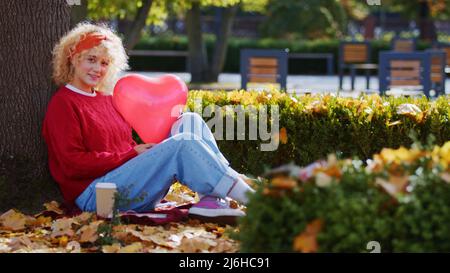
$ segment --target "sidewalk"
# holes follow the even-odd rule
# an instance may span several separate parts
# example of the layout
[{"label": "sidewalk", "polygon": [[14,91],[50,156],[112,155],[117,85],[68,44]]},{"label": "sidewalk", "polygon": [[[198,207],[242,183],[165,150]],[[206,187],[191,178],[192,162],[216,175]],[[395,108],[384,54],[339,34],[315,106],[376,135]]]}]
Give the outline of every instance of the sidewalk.
[{"label": "sidewalk", "polygon": [[[289,93],[295,93],[299,94],[308,92],[309,93],[337,93],[338,89],[339,79],[337,75],[333,76],[323,75],[290,75],[287,79],[287,88]],[[197,90],[201,89],[206,90],[231,90],[240,89],[240,83],[241,79],[240,74],[235,74],[224,73],[220,74],[218,83],[206,84],[188,84],[190,90]],[[350,76],[344,77],[343,86],[344,90],[340,92],[341,95],[346,96],[358,96],[362,90],[366,93],[378,93],[378,77],[373,75],[370,79],[370,89],[366,90],[365,76],[357,76],[355,83],[355,91],[350,91]],[[163,72],[132,72],[131,73],[136,73],[151,77],[158,77],[167,73]],[[176,73],[170,72],[176,75],[188,83],[190,82],[190,73]],[[250,84],[248,89],[255,89],[259,90],[269,86],[267,85],[254,85]],[[446,84],[446,94],[450,94],[450,80],[447,79]]]}]

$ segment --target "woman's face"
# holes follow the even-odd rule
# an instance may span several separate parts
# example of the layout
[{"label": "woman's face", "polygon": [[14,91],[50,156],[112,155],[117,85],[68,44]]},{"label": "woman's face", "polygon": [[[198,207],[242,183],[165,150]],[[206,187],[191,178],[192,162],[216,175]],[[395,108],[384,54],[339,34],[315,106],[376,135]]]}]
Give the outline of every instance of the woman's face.
[{"label": "woman's face", "polygon": [[110,62],[105,53],[97,48],[93,48],[82,53],[82,54],[78,60],[71,62],[74,67],[74,74],[73,83],[80,86],[82,88],[90,90],[94,88],[100,84],[103,80],[108,68]]}]

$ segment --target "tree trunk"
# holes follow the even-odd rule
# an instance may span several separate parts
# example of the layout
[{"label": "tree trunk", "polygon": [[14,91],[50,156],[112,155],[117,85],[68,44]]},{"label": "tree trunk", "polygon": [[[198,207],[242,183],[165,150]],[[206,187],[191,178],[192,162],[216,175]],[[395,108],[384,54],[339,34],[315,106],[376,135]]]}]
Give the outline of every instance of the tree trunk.
[{"label": "tree trunk", "polygon": [[219,24],[216,35],[216,40],[210,69],[208,69],[207,81],[212,82],[217,82],[219,74],[222,72],[224,66],[227,50],[228,42],[232,29],[233,22],[238,9],[238,5],[236,5],[231,7],[222,9],[220,15],[218,24]]},{"label": "tree trunk", "polygon": [[434,41],[437,39],[437,35],[435,26],[433,21],[430,15],[430,8],[428,2],[423,1],[419,3],[420,7],[419,12],[419,21],[418,23],[420,31],[420,39],[428,41]]},{"label": "tree trunk", "polygon": [[130,26],[125,33],[124,46],[129,50],[133,49],[136,44],[138,43],[141,36],[142,29],[145,27],[145,24],[149,13],[153,2],[153,0],[144,0],[142,5],[138,10],[136,17]]},{"label": "tree trunk", "polygon": [[77,25],[79,23],[87,19],[88,11],[88,0],[80,0],[80,5],[72,5],[71,8],[71,19],[70,26],[73,27]]},{"label": "tree trunk", "polygon": [[189,56],[188,60],[189,64],[189,68],[191,75],[191,83],[197,83],[206,81],[206,76],[208,65],[206,46],[203,39],[202,32],[200,14],[201,16],[200,4],[196,2],[192,4],[192,8],[187,12],[186,19],[186,23],[188,38]]},{"label": "tree trunk", "polygon": [[70,28],[70,9],[65,0],[42,0],[38,1],[20,0],[0,1],[0,10],[2,14],[0,18],[0,117],[0,181],[0,212],[5,209],[13,207],[29,210],[36,208],[43,203],[36,204],[50,197],[53,199],[56,188],[54,183],[48,180],[49,176],[47,165],[46,147],[41,136],[41,127],[47,105],[56,88],[52,83],[51,76],[51,52],[58,39]]}]

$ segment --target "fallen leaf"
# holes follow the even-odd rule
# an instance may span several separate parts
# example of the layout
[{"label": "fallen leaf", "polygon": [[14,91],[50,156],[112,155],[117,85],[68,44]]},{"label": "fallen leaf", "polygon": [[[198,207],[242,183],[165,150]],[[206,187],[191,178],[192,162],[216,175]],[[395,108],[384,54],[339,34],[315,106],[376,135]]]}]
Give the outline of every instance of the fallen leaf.
[{"label": "fallen leaf", "polygon": [[382,178],[378,177],[376,178],[375,183],[375,184],[379,185],[390,195],[394,197],[399,193],[404,192],[406,192],[406,188],[409,183],[409,177],[407,176],[390,176],[388,181]]},{"label": "fallen leaf", "polygon": [[74,219],[70,218],[63,218],[57,220],[53,222],[52,227],[51,226],[52,230],[51,238],[55,238],[59,236],[62,236],[67,235],[68,237],[72,237],[75,233],[73,229],[72,228],[72,224],[74,224]]},{"label": "fallen leaf", "polygon": [[317,252],[317,251],[319,247],[317,241],[317,236],[320,231],[321,231],[323,223],[320,219],[316,219],[307,225],[306,229],[299,235],[294,239],[293,246],[294,251],[296,251],[306,253],[310,253]]},{"label": "fallen leaf", "polygon": [[402,122],[398,120],[397,121],[391,122],[390,122],[386,125],[389,127],[397,125],[402,124]]},{"label": "fallen leaf", "polygon": [[28,217],[23,214],[12,209],[11,209],[0,216],[0,224],[4,227],[2,228],[6,230],[17,231],[23,230],[25,229],[28,218]]},{"label": "fallen leaf", "polygon": [[118,250],[118,253],[134,253],[141,252],[143,248],[143,247],[142,243],[138,242],[137,242],[130,245],[124,247]]},{"label": "fallen leaf", "polygon": [[23,235],[23,236],[12,238],[8,244],[8,245],[11,249],[11,251],[16,251],[22,248],[33,248],[33,244],[32,242],[27,236]]},{"label": "fallen leaf", "polygon": [[60,208],[60,204],[59,203],[55,201],[50,201],[52,202],[46,203],[44,204],[44,208],[45,207],[47,211],[51,211],[56,213],[60,215],[64,214],[64,211]]},{"label": "fallen leaf", "polygon": [[106,245],[102,247],[102,252],[105,253],[117,253],[121,248],[120,244],[116,244],[118,243],[111,245]]},{"label": "fallen leaf", "polygon": [[226,240],[221,240],[217,245],[217,246],[213,248],[212,252],[221,253],[230,252],[234,252],[238,250],[234,248],[236,247],[230,242]]},{"label": "fallen leaf", "polygon": [[413,104],[405,103],[406,104],[402,104],[397,107],[397,114],[411,116],[415,116],[421,113],[422,113],[421,109],[417,106]]},{"label": "fallen leaf", "polygon": [[52,220],[52,218],[51,217],[39,216],[31,225],[35,227],[47,227],[51,226]]},{"label": "fallen leaf", "polygon": [[230,208],[234,209],[238,209],[239,207],[238,201],[237,203],[236,201],[231,199],[229,203],[230,207]]},{"label": "fallen leaf", "polygon": [[96,215],[90,212],[84,212],[79,215],[75,217],[74,216],[74,220],[80,224],[86,224],[90,222],[88,221],[95,220],[96,220],[95,216]]},{"label": "fallen leaf", "polygon": [[275,188],[282,189],[290,190],[296,187],[297,185],[297,181],[289,177],[285,176],[280,176],[273,178],[271,181],[271,183]]},{"label": "fallen leaf", "polygon": [[62,247],[66,247],[68,243],[68,237],[66,236],[62,236],[58,238],[59,242],[59,246]]},{"label": "fallen leaf", "polygon": [[211,245],[205,240],[204,239],[195,237],[191,239],[185,238],[181,241],[181,246],[180,244],[179,249],[181,252],[190,253],[203,252],[208,251]]},{"label": "fallen leaf", "polygon": [[72,253],[81,253],[81,247],[79,242],[75,241],[71,241],[67,244],[66,249],[66,250]]},{"label": "fallen leaf", "polygon": [[282,144],[286,144],[288,142],[288,138],[287,131],[285,127],[283,127],[282,129],[281,127],[279,134],[279,138]]},{"label": "fallen leaf", "polygon": [[82,243],[89,243],[87,242],[94,243],[98,238],[98,232],[97,234],[98,226],[103,222],[101,221],[96,221],[98,222],[94,222],[88,225],[83,226],[77,233],[81,234],[80,237],[79,242]]}]

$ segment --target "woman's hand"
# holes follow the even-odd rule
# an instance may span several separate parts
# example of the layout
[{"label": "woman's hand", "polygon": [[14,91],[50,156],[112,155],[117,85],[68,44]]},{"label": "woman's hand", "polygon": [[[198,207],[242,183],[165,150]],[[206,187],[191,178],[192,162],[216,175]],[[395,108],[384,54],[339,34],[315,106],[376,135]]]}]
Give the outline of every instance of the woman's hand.
[{"label": "woman's hand", "polygon": [[144,152],[149,149],[155,145],[154,143],[149,143],[145,144],[140,144],[135,146],[134,148],[138,154],[140,154]]}]

